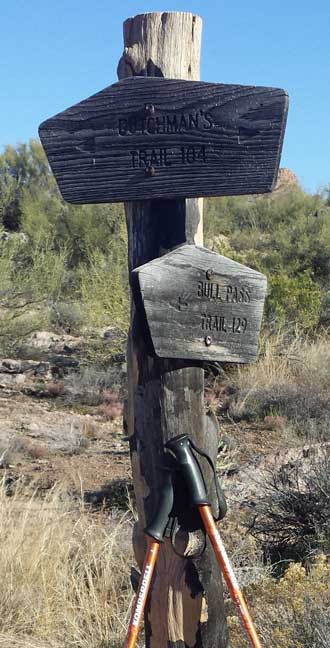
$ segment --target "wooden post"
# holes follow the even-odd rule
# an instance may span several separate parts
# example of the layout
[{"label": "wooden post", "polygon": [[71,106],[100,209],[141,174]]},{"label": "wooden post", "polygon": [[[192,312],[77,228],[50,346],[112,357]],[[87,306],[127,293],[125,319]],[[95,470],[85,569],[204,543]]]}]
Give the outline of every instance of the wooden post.
[{"label": "wooden post", "polygon": [[[131,323],[128,345],[128,409],[126,422],[129,436],[133,476],[139,519],[134,531],[133,543],[137,562],[142,566],[146,545],[143,529],[155,512],[164,443],[178,434],[186,433],[215,460],[218,442],[216,422],[204,415],[204,370],[190,362],[179,360],[164,360],[151,356],[147,347],[147,333],[143,316],[138,313],[132,300]],[[188,532],[182,527],[176,537],[176,549],[184,558],[174,551],[170,539],[166,540],[160,551],[156,577],[145,620],[147,648],[225,648],[228,644],[221,579],[216,561],[209,546],[203,552],[203,541],[200,531]],[[118,75],[120,79],[130,76],[157,76],[199,80],[202,19],[190,13],[144,13],[124,22],[124,53],[118,64]],[[184,242],[203,244],[202,199],[177,199],[125,203],[129,242],[129,267],[130,271]],[[203,466],[210,482],[211,476]],[[189,520],[193,529],[195,521]]]},{"label": "wooden post", "polygon": [[[203,243],[202,201],[195,196],[246,194],[271,191],[276,181],[288,107],[287,92],[277,88],[199,83],[201,19],[189,13],[149,13],[127,20],[124,25],[124,52],[118,67],[119,78],[124,79],[43,122],[39,129],[40,136],[63,197],[71,203],[94,203],[132,200],[126,206],[129,247],[129,268],[134,297],[131,308],[131,324],[128,345],[128,386],[129,398],[126,421],[129,436],[133,475],[139,519],[134,531],[133,543],[138,564],[142,565],[146,546],[144,527],[150,523],[157,509],[165,442],[179,435],[187,435],[215,461],[218,442],[217,421],[204,414],[204,377],[200,362],[207,360],[247,362],[255,358],[265,290],[265,276],[195,245]],[[204,541],[200,518],[191,508],[183,488],[176,488],[176,517],[179,523],[177,533],[162,546],[153,592],[145,618],[147,648],[226,648],[228,643],[220,576],[214,555]],[[216,505],[213,477],[207,464],[203,469],[211,502]]]}]

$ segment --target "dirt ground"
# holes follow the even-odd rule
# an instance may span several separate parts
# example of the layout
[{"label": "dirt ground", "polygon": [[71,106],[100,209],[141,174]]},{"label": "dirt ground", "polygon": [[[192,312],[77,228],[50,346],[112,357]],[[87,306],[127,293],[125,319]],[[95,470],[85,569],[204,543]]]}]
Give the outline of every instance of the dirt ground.
[{"label": "dirt ground", "polygon": [[[31,354],[30,359],[18,360],[0,359],[0,475],[5,474],[7,479],[14,480],[21,478],[29,489],[37,489],[41,494],[61,482],[74,497],[84,493],[87,500],[97,506],[106,500],[120,507],[127,504],[127,489],[132,489],[128,441],[123,432],[122,411],[110,404],[112,415],[108,415],[108,405],[103,409],[93,404],[82,404],[76,387],[73,395],[71,386],[79,381],[81,339],[44,333],[37,336],[38,354],[42,353],[42,360],[36,360],[36,350]],[[231,509],[247,506],[258,496],[270,468],[294,465],[298,458],[304,465],[311,459],[309,448],[295,443],[284,421],[277,417],[270,417],[263,423],[236,422],[223,415],[219,420],[221,449],[218,458],[218,471]],[[94,385],[86,387],[88,396],[96,389]]]},{"label": "dirt ground", "polygon": [[[29,489],[34,488],[41,492],[60,482],[73,494],[90,493],[96,501],[101,498],[102,492],[117,484],[120,492],[121,483],[129,483],[131,479],[128,442],[123,433],[122,418],[112,406],[112,416],[108,416],[95,405],[85,404],[86,396],[97,396],[97,390],[94,384],[81,386],[81,355],[82,339],[66,335],[61,336],[41,331],[33,338],[29,352],[20,359],[0,359],[0,477],[5,474],[8,480],[21,478]],[[77,391],[84,390],[84,399]]]},{"label": "dirt ground", "polygon": [[62,410],[57,408],[54,401],[39,401],[32,397],[19,394],[8,397],[0,394],[0,445],[2,450],[9,448],[8,457],[4,464],[3,468],[8,476],[23,478],[25,482],[41,490],[50,488],[60,481],[74,492],[96,490],[101,490],[107,484],[116,480],[130,479],[130,468],[128,444],[124,439],[121,418],[114,421],[104,421],[100,416],[89,414],[81,415],[69,410]]}]

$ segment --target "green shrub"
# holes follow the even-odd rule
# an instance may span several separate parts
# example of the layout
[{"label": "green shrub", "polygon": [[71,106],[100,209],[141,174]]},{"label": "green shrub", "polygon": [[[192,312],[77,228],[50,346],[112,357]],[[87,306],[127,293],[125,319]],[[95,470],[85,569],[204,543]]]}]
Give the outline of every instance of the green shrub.
[{"label": "green shrub", "polygon": [[79,269],[82,313],[84,314],[86,326],[95,327],[103,327],[111,325],[118,328],[119,332],[126,333],[129,320],[129,292],[126,271],[126,267],[122,268],[121,259],[117,257],[117,249],[114,241],[106,254],[97,249],[89,253],[88,264],[81,265]]},{"label": "green shrub", "polygon": [[264,273],[268,277],[269,291],[265,312],[266,320],[273,325],[280,326],[284,323],[298,324],[311,329],[318,325],[321,314],[321,305],[328,287],[330,278],[330,211],[327,194],[323,193],[312,196],[305,193],[297,186],[292,186],[265,196],[213,198],[205,201],[205,235],[206,245]]},{"label": "green shrub", "polygon": [[17,345],[21,339],[34,331],[47,325],[50,305],[60,297],[65,282],[67,254],[65,250],[55,253],[51,240],[38,241],[34,245],[17,235],[8,240],[4,239],[0,241],[0,273],[1,279],[0,302],[0,348],[4,351]]},{"label": "green shrub", "polygon": [[311,277],[310,272],[306,271],[297,277],[289,277],[284,273],[270,276],[268,284],[268,294],[266,302],[265,315],[269,321],[274,321],[281,326],[286,322],[295,324],[299,324],[307,328],[314,328],[318,323],[320,318],[322,298],[321,288]]},{"label": "green shrub", "polygon": [[325,450],[322,455],[315,458],[308,470],[302,466],[301,462],[284,464],[278,471],[269,471],[269,478],[264,486],[262,495],[253,505],[253,519],[250,525],[250,532],[259,542],[262,546],[265,554],[274,562],[281,560],[302,560],[307,558],[315,551],[327,552],[330,548],[330,457]]},{"label": "green shrub", "polygon": [[[252,610],[263,645],[269,648],[328,648],[330,644],[330,591],[329,587],[330,567],[329,563],[325,557],[321,557],[308,571],[299,564],[291,564],[281,579],[277,580],[268,576],[245,589],[245,594]],[[232,648],[249,648],[250,644],[231,604],[228,620]]]},{"label": "green shrub", "polygon": [[[205,244],[213,249],[266,274],[269,284],[269,292],[265,312],[267,323],[277,327],[283,324],[301,325],[310,329],[329,322],[327,293],[330,277],[330,208],[327,190],[313,196],[293,185],[264,196],[247,196],[212,198],[205,199]],[[40,143],[33,139],[27,144],[21,144],[16,147],[8,146],[0,157],[0,212],[3,226],[11,231],[20,230],[27,234],[31,242],[38,248],[40,240],[52,239],[53,250],[61,256],[63,248],[67,251],[67,266],[72,276],[66,287],[65,301],[72,304],[82,298],[86,321],[106,321],[109,314],[120,328],[127,329],[127,299],[121,289],[127,290],[126,264],[127,240],[123,205],[69,205],[62,199]],[[103,271],[114,287],[116,297],[111,304],[96,275]],[[93,298],[94,288],[99,299]]]}]

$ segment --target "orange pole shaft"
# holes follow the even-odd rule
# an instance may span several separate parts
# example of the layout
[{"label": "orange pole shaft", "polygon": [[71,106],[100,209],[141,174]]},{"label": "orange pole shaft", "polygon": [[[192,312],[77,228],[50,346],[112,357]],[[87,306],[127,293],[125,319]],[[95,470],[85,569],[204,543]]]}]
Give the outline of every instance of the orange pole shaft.
[{"label": "orange pole shaft", "polygon": [[201,504],[198,508],[205,527],[206,532],[209,537],[222,572],[232,598],[238,608],[244,625],[250,639],[251,643],[254,648],[262,648],[255,626],[240,588],[236,577],[231,565],[225,548],[217,528],[215,524],[210,506]]},{"label": "orange pole shaft", "polygon": [[157,560],[160,544],[157,540],[150,539],[147,553],[145,559],[142,571],[138,588],[133,605],[130,621],[125,643],[123,648],[135,648],[138,635],[143,616],[146,603],[156,562]]}]

